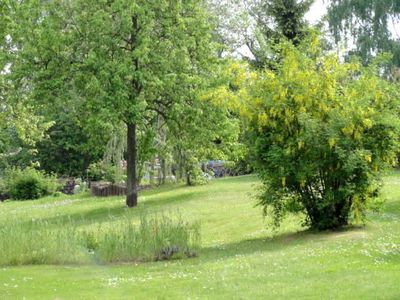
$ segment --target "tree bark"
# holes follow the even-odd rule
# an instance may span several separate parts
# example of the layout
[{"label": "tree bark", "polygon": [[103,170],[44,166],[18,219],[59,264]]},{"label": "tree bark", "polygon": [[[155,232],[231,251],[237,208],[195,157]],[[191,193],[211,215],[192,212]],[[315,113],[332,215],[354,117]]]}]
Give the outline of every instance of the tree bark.
[{"label": "tree bark", "polygon": [[186,168],[186,182],[187,186],[192,186],[192,180],[189,168]]},{"label": "tree bark", "polygon": [[129,207],[133,207],[137,206],[138,190],[138,183],[136,171],[137,155],[137,149],[136,128],[136,124],[129,123],[127,126],[127,184],[127,188],[126,205]]},{"label": "tree bark", "polygon": [[161,161],[161,171],[162,173],[161,184],[165,184],[166,182],[166,175],[167,177],[166,171],[167,173],[166,168],[166,162],[165,158],[162,158]]},{"label": "tree bark", "polygon": [[155,159],[153,158],[150,163],[149,181],[150,185],[153,185],[154,183],[155,167]]}]

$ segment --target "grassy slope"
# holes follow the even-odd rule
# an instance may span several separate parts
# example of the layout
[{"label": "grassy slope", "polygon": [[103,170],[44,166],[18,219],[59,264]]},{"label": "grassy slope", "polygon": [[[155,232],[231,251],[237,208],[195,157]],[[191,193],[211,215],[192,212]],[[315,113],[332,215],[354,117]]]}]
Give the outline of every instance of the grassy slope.
[{"label": "grassy slope", "polygon": [[[203,248],[198,258],[133,265],[29,266],[0,268],[0,299],[107,299],[305,299],[400,299],[400,175],[387,176],[385,191],[388,201],[382,214],[371,214],[366,227],[341,232],[316,234],[302,230],[297,218],[291,218],[285,222],[279,233],[274,234],[266,229],[259,207],[254,207],[255,201],[250,194],[257,183],[255,177],[229,178],[215,181],[210,185],[192,188],[183,187],[165,188],[144,192],[140,200],[139,210],[157,210],[179,211],[185,220],[200,220],[202,225]],[[127,213],[138,214],[138,210],[128,210],[122,207],[123,198],[104,199],[63,197],[56,199],[43,199],[32,202],[9,202],[0,204],[0,223],[17,218],[22,222],[30,218],[43,218],[52,223],[64,216],[69,216],[82,222],[82,226],[89,226],[99,220],[113,216],[117,217]]]}]

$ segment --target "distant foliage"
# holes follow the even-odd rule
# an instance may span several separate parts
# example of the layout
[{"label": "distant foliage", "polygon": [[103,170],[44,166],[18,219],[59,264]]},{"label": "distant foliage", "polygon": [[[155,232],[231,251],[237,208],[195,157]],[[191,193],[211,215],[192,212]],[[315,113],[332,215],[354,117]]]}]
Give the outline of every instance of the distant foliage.
[{"label": "distant foliage", "polygon": [[205,172],[203,172],[197,159],[196,159],[192,157],[186,161],[187,165],[186,170],[186,182],[188,186],[190,186],[203,185],[208,183],[211,175]]},{"label": "distant foliage", "polygon": [[265,212],[274,216],[277,226],[288,211],[304,211],[307,217],[306,222],[313,227],[319,229],[330,229],[347,225],[352,217],[362,221],[369,200],[376,198],[379,192],[381,171],[397,162],[396,154],[399,150],[399,89],[379,77],[379,64],[365,68],[358,62],[340,63],[335,55],[322,55],[318,40],[314,38],[298,48],[288,43],[282,45],[283,59],[278,71],[248,72],[239,65],[234,65],[232,72],[236,74],[234,81],[237,86],[243,86],[234,94],[220,91],[219,96],[220,102],[226,99],[246,117],[252,137],[251,147],[256,164],[256,168],[263,183],[263,187],[260,202]]},{"label": "distant foliage", "polygon": [[336,42],[348,42],[349,36],[354,48],[349,54],[354,54],[360,57],[364,63],[369,63],[377,55],[375,53],[388,52],[393,55],[391,63],[399,68],[400,64],[400,46],[398,32],[396,29],[397,25],[400,20],[400,1],[394,0],[333,0],[329,2],[327,18],[330,30]]},{"label": "distant foliage", "polygon": [[123,173],[122,169],[115,166],[111,164],[106,163],[102,161],[98,161],[100,162],[93,163],[89,165],[89,167],[87,171],[88,179],[92,181],[107,181],[113,183],[120,183],[125,181],[126,177]]},{"label": "distant foliage", "polygon": [[[91,162],[99,160],[102,156],[105,147],[103,142],[99,141],[95,147],[91,143],[88,132],[83,129],[72,115],[60,113],[61,109],[57,110],[58,116],[52,117],[57,121],[47,130],[47,136],[36,145],[37,153],[34,159],[40,163],[40,169],[50,173],[56,173],[63,176],[84,176],[86,170]],[[102,135],[106,136],[109,134],[103,131]]]},{"label": "distant foliage", "polygon": [[4,187],[5,191],[9,194],[12,199],[19,200],[24,200],[37,199],[44,196],[54,194],[59,187],[56,177],[46,174],[33,168],[26,168],[24,169],[16,168],[7,171],[5,177],[4,183]]},{"label": "distant foliage", "polygon": [[253,173],[254,170],[251,162],[251,158],[247,156],[248,157],[246,157],[235,162],[230,166],[228,168],[229,174],[236,176],[247,175]]}]

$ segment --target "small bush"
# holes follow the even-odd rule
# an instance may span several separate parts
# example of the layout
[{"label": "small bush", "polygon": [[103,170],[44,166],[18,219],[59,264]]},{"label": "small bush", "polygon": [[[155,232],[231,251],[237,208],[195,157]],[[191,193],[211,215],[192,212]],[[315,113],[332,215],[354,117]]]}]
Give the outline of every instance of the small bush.
[{"label": "small bush", "polygon": [[186,162],[185,170],[186,172],[186,182],[188,186],[192,186],[201,185],[207,184],[212,177],[209,173],[205,173],[200,166],[199,160],[194,157],[190,157]]},{"label": "small bush", "polygon": [[45,175],[43,172],[30,168],[22,169],[17,168],[6,171],[5,179],[5,189],[9,194],[12,199],[19,200],[37,199],[44,196],[54,194],[59,187],[56,177],[54,176]]},{"label": "small bush", "polygon": [[195,186],[200,185],[204,185],[208,183],[212,177],[213,176],[208,173],[203,172],[200,167],[197,166],[192,168],[189,174],[190,178],[190,184],[188,185]]}]

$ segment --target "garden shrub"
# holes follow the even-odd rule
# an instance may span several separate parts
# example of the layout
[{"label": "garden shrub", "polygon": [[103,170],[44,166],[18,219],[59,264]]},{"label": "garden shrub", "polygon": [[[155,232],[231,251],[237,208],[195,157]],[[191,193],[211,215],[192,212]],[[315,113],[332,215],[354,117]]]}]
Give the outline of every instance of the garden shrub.
[{"label": "garden shrub", "polygon": [[5,177],[5,186],[7,191],[12,199],[19,200],[37,199],[44,196],[54,194],[59,187],[56,177],[51,175],[47,175],[43,172],[32,168],[28,168],[22,169],[18,168],[14,168],[7,171]]},{"label": "garden shrub", "polygon": [[307,224],[316,229],[333,229],[349,224],[350,218],[362,220],[370,201],[377,198],[379,194],[381,172],[396,163],[399,146],[399,90],[393,84],[380,78],[378,62],[366,68],[356,61],[341,63],[335,55],[321,55],[322,51],[317,41],[313,38],[305,45],[296,48],[289,44],[282,44],[282,61],[275,71],[267,70],[260,72],[251,72],[237,65],[233,67],[236,75],[235,84],[242,88],[229,98],[247,119],[252,137],[251,150],[256,163],[256,169],[263,184],[260,202],[266,214],[272,213],[277,226],[287,211],[301,211],[305,213]]},{"label": "garden shrub", "polygon": [[186,184],[189,186],[204,185],[208,183],[213,175],[211,175],[211,169],[207,172],[203,172],[201,165],[199,161],[196,157],[190,156],[192,157],[187,158],[185,162],[185,168]]},{"label": "garden shrub", "polygon": [[190,184],[191,186],[204,185],[208,183],[212,177],[211,173],[213,172],[211,171],[207,172],[203,172],[200,166],[193,166],[190,170],[188,175],[190,176]]}]

